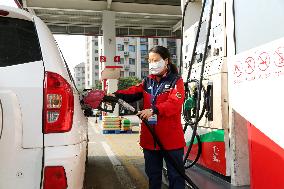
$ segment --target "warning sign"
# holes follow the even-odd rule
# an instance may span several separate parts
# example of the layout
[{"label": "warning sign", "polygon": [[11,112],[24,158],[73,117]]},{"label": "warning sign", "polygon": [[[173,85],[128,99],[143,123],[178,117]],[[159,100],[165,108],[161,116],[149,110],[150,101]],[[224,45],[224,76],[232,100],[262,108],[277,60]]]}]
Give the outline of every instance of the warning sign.
[{"label": "warning sign", "polygon": [[263,52],[259,55],[258,60],[258,68],[262,71],[266,71],[268,68],[270,64],[270,57],[268,53],[264,52]]},{"label": "warning sign", "polygon": [[229,70],[229,74],[231,73],[230,77],[231,77],[234,84],[240,84],[246,82],[258,80],[262,80],[275,78],[284,77],[284,48],[283,44],[284,42],[284,38],[277,40],[272,42],[258,47],[239,54],[232,58]]},{"label": "warning sign", "polygon": [[234,66],[234,74],[236,77],[240,77],[242,74],[242,72],[240,66],[241,65],[239,61],[237,65],[236,63]]},{"label": "warning sign", "polygon": [[279,67],[283,67],[284,65],[284,47],[281,47],[277,48],[277,49],[274,54],[274,61],[275,65]]},{"label": "warning sign", "polygon": [[252,74],[254,72],[255,68],[255,62],[254,58],[250,57],[248,57],[245,62],[246,64],[245,68],[245,72],[248,74]]}]

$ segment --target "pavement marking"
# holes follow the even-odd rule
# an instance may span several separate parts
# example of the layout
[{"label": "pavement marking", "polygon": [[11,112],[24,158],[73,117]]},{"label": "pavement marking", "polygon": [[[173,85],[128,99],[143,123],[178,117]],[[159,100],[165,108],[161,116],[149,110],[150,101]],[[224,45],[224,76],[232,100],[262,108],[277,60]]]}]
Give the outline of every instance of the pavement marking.
[{"label": "pavement marking", "polygon": [[107,141],[111,144],[112,147],[113,145],[117,155],[119,156],[123,156],[125,157],[121,159],[121,162],[126,171],[129,175],[131,175],[132,180],[136,183],[136,188],[139,189],[143,189],[148,188],[148,180],[146,176],[141,172],[137,166],[135,166],[131,160],[136,160],[137,158],[135,157],[127,156],[117,143],[115,143],[111,140],[107,138]]},{"label": "pavement marking", "polygon": [[93,144],[97,143],[97,145],[100,143],[113,166],[113,170],[114,170],[117,177],[121,184],[121,186],[124,186],[124,188],[131,189],[137,189],[137,188],[133,182],[132,178],[129,174],[129,172],[132,176],[133,173],[134,178],[133,178],[137,183],[137,180],[139,180],[138,182],[140,186],[142,185],[142,187],[141,187],[137,187],[142,189],[147,188],[147,183],[144,178],[143,180],[142,178],[142,184],[139,177],[144,176],[138,173],[139,172],[137,168],[129,163],[129,162],[122,159],[123,163],[120,161],[114,152],[111,148],[110,144],[108,144],[108,139],[107,141],[105,137],[100,131],[100,129],[97,124],[94,123],[94,121],[89,122],[92,133],[95,135],[97,134],[103,138],[100,139],[101,141],[94,142],[94,141],[88,143]]},{"label": "pavement marking", "polygon": [[97,129],[95,125],[91,127],[92,131],[94,131],[94,133],[99,134],[100,134],[99,130]]},{"label": "pavement marking", "polygon": [[96,127],[93,128],[96,134],[100,134],[100,133]]},{"label": "pavement marking", "polygon": [[99,130],[95,127],[92,127],[94,132],[97,134],[100,134]]},{"label": "pavement marking", "polygon": [[115,166],[121,166],[121,162],[117,159],[115,155],[112,151],[110,147],[107,143],[103,141],[104,142],[101,142],[104,149],[110,160],[114,167]]},{"label": "pavement marking", "polygon": [[117,177],[121,184],[121,186],[123,186],[128,189],[136,189],[135,185],[133,183],[130,178],[130,177],[127,173],[125,169],[122,165],[120,161],[117,159],[115,155],[112,151],[110,146],[105,142],[101,142],[104,149],[108,157],[113,165],[114,169],[115,172]]}]

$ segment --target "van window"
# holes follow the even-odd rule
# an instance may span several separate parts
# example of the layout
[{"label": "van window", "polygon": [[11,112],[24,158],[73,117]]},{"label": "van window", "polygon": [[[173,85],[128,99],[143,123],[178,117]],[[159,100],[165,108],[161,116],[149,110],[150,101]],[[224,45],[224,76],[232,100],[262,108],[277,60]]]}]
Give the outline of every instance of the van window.
[{"label": "van window", "polygon": [[32,62],[41,60],[42,58],[37,35],[34,24],[33,22],[19,19],[3,17],[0,17],[0,67],[3,67]]}]

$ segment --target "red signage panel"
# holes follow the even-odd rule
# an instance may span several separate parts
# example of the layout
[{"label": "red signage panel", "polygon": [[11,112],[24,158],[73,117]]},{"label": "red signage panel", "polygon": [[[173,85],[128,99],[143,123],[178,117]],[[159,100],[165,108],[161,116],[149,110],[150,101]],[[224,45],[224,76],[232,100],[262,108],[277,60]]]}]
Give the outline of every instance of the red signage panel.
[{"label": "red signage panel", "polygon": [[114,62],[120,62],[120,56],[114,56]]},{"label": "red signage panel", "polygon": [[106,56],[100,56],[100,62],[106,62]]}]

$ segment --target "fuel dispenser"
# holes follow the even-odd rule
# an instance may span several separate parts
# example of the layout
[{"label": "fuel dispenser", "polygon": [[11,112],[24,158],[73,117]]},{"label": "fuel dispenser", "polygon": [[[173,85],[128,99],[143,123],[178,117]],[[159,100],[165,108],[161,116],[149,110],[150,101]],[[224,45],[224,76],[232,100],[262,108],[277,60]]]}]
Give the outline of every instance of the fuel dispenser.
[{"label": "fuel dispenser", "polygon": [[[282,100],[284,93],[282,86],[284,73],[284,50],[283,43],[284,39],[283,12],[284,2],[273,0],[269,1],[261,0],[244,1],[240,0],[209,0],[186,2],[182,0],[183,12],[183,26],[182,73],[188,93],[184,108],[184,120],[187,145],[189,164],[197,161],[198,165],[230,182],[235,186],[249,186],[254,189],[274,188],[272,189],[284,188],[283,175],[284,157],[282,129],[283,117],[281,109],[284,105]],[[199,12],[200,18],[194,17]]]},{"label": "fuel dispenser", "polygon": [[[214,171],[224,176],[230,176],[230,168],[228,165],[229,142],[228,137],[228,99],[227,86],[226,53],[225,20],[225,5],[224,1],[205,0],[202,2],[193,2],[189,3],[188,8],[184,10],[185,14],[184,20],[182,67],[183,78],[185,82],[185,88],[187,93],[183,111],[185,136],[187,142],[185,158],[185,164],[188,169],[195,163]],[[192,19],[190,12],[194,7],[200,11],[199,21]]]}]

